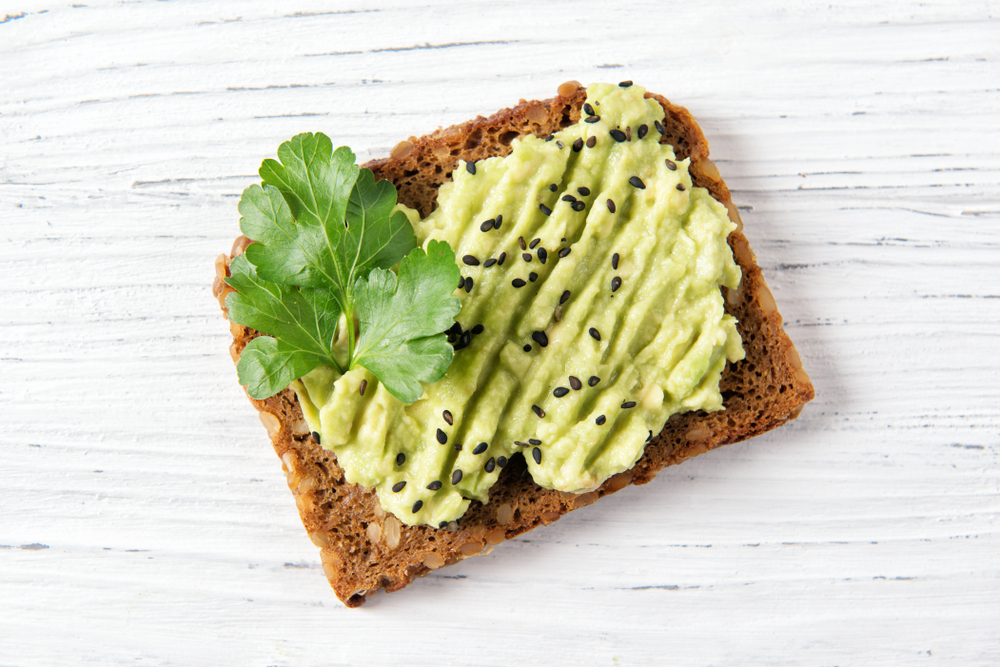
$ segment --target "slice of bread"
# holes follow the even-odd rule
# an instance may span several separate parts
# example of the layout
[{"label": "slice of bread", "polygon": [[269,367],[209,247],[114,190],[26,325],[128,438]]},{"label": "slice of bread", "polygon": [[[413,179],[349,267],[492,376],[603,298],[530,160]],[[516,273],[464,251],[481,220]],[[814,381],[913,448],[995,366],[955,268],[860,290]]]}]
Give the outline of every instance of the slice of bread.
[{"label": "slice of bread", "polygon": [[[666,114],[664,142],[672,145],[678,158],[691,158],[690,172],[695,184],[708,189],[729,211],[738,228],[728,238],[744,277],[738,290],[723,289],[727,312],[738,318],[746,359],[726,367],[720,383],[725,409],[709,414],[698,412],[675,415],[650,443],[634,469],[610,478],[598,490],[578,496],[535,486],[520,459],[511,461],[490,493],[489,504],[474,502],[460,522],[449,529],[405,526],[381,507],[373,490],[347,483],[333,452],[322,449],[311,436],[293,391],[288,389],[265,401],[252,400],[279,456],[306,530],[320,551],[324,571],[337,596],[349,607],[357,607],[379,588],[395,592],[432,570],[490,550],[494,546],[630,485],[650,482],[659,470],[720,446],[758,435],[796,417],[815,394],[796,350],[782,328],[782,320],[742,230],[741,220],[717,168],[708,157],[708,143],[689,112],[658,95],[646,94],[661,103]],[[510,153],[513,138],[531,133],[543,137],[579,120],[586,90],[574,82],[563,84],[554,100],[522,102],[497,114],[400,142],[388,158],[368,162],[376,177],[394,182],[401,202],[427,215],[434,208],[438,187],[449,178],[459,159],[470,161]],[[230,259],[241,253],[249,241],[240,236],[229,255],[217,258],[214,292],[225,312],[225,295],[232,290],[223,283]],[[257,332],[231,322],[233,341],[230,351],[234,361]]]}]

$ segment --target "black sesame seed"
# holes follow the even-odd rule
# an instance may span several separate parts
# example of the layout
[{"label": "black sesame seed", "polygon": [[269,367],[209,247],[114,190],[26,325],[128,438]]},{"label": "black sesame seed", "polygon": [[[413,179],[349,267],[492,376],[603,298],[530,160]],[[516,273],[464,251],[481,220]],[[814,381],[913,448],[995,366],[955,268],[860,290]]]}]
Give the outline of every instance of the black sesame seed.
[{"label": "black sesame seed", "polygon": [[532,451],[532,456],[536,464],[540,464],[542,459],[542,454],[540,448],[536,447]]},{"label": "black sesame seed", "polygon": [[578,152],[582,150],[584,142],[582,138],[577,138],[572,145],[574,152]]},{"label": "black sesame seed", "polygon": [[637,135],[640,140],[644,138],[648,132],[648,127],[645,123],[638,128]]},{"label": "black sesame seed", "polygon": [[522,259],[526,262],[531,262],[533,257],[534,256],[529,253],[525,252],[526,253],[522,253]]},{"label": "black sesame seed", "polygon": [[397,454],[396,460],[396,464],[400,466],[404,464],[406,459],[406,457],[405,453],[401,452]]},{"label": "black sesame seed", "polygon": [[619,253],[614,253],[612,257],[612,265],[613,269],[617,270],[618,268],[620,257]]},{"label": "black sesame seed", "polygon": [[584,186],[582,186],[577,188],[577,191],[580,195],[585,196],[589,196],[591,193],[590,189]]},{"label": "black sesame seed", "polygon": [[627,141],[631,141],[632,137],[631,136],[631,128],[632,127],[628,126],[625,132]]},{"label": "black sesame seed", "polygon": [[515,446],[525,448],[529,446],[528,444],[520,441],[515,440],[513,443]]},{"label": "black sesame seed", "polygon": [[466,169],[469,174],[474,175],[476,174],[476,167],[475,163],[471,162],[467,162],[466,165]]},{"label": "black sesame seed", "polygon": [[616,292],[620,288],[622,281],[620,277],[616,276],[612,279],[611,286],[612,292]]},{"label": "black sesame seed", "polygon": [[480,230],[483,232],[487,232],[493,229],[495,225],[495,219],[489,219],[480,224]]},{"label": "black sesame seed", "polygon": [[540,445],[542,444],[541,440],[537,439],[529,439],[528,442],[532,445]]},{"label": "black sesame seed", "polygon": [[463,476],[462,470],[456,469],[453,473],[451,479],[451,483],[454,485],[458,484],[461,480]]},{"label": "black sesame seed", "polygon": [[645,185],[643,181],[637,176],[633,176],[629,178],[629,183],[634,187],[640,189],[645,189]]},{"label": "black sesame seed", "polygon": [[480,264],[479,260],[475,256],[467,254],[468,255],[463,256],[463,263],[470,266],[477,266]]},{"label": "black sesame seed", "polygon": [[676,185],[676,189],[679,191],[683,191],[685,190],[685,186],[681,183],[679,183]]},{"label": "black sesame seed", "polygon": [[560,258],[564,258],[570,254],[571,252],[571,248],[567,247],[566,248],[562,248],[558,253]]},{"label": "black sesame seed", "polygon": [[496,463],[494,458],[491,457],[486,463],[484,467],[485,472],[490,473],[494,471]]},{"label": "black sesame seed", "polygon": [[545,414],[544,410],[543,409],[536,405],[532,405],[532,409],[539,418],[544,418]]},{"label": "black sesame seed", "polygon": [[485,442],[480,442],[472,452],[475,456],[483,453],[487,450],[488,446],[489,445]]},{"label": "black sesame seed", "polygon": [[359,389],[359,394],[363,397],[367,387],[367,380],[363,379],[360,384]]},{"label": "black sesame seed", "polygon": [[553,395],[558,398],[562,397],[569,393],[569,389],[562,387],[558,387],[553,390]]},{"label": "black sesame seed", "polygon": [[501,468],[505,468],[507,464],[508,460],[505,456],[501,456],[497,458],[497,465]]},{"label": "black sesame seed", "polygon": [[418,512],[419,512],[423,505],[423,501],[421,500],[417,500],[414,504],[412,508],[412,512],[410,512],[414,514]]},{"label": "black sesame seed", "polygon": [[589,123],[596,123],[600,121],[600,116],[594,115],[584,118],[584,122]]},{"label": "black sesame seed", "polygon": [[434,480],[426,486],[426,489],[432,491],[436,491],[443,487],[442,483],[438,480]]},{"label": "black sesame seed", "polygon": [[633,401],[626,401],[621,404],[621,408],[625,409],[629,409],[635,407],[637,402]]},{"label": "black sesame seed", "polygon": [[615,213],[616,211],[616,207],[614,202],[610,199],[608,199],[606,203],[608,209],[611,213]]},{"label": "black sesame seed", "polygon": [[557,141],[556,143],[559,149],[560,149],[564,148],[564,144],[560,141]]},{"label": "black sesame seed", "polygon": [[485,329],[484,325],[480,324],[476,324],[471,330],[471,334],[476,335],[481,334]]},{"label": "black sesame seed", "polygon": [[443,445],[447,443],[447,434],[442,430],[439,427],[436,432],[436,437],[438,442]]},{"label": "black sesame seed", "polygon": [[609,133],[613,139],[614,139],[618,142],[623,142],[627,139],[625,133],[618,129],[612,129]]},{"label": "black sesame seed", "polygon": [[548,186],[550,191],[554,192],[557,191],[558,187],[557,184],[553,183]]},{"label": "black sesame seed", "polygon": [[665,129],[663,125],[658,120],[654,120],[654,125],[657,130],[661,135],[665,135]]},{"label": "black sesame seed", "polygon": [[407,483],[405,480],[396,483],[391,487],[393,492],[397,493],[403,490]]},{"label": "black sesame seed", "polygon": [[548,339],[546,333],[543,331],[536,331],[531,334],[531,338],[543,348],[548,345]]},{"label": "black sesame seed", "polygon": [[595,386],[600,382],[600,378],[596,376],[591,376],[588,380],[588,384],[591,388]]},{"label": "black sesame seed", "polygon": [[620,88],[627,88],[632,86],[633,84],[634,83],[630,80],[626,80],[628,81],[623,81],[618,84]]},{"label": "black sesame seed", "polygon": [[484,261],[483,266],[486,268],[492,267],[493,265],[497,263],[497,259],[491,258]]},{"label": "black sesame seed", "polygon": [[538,249],[537,253],[538,257],[542,264],[545,264],[547,259],[547,251],[543,247]]},{"label": "black sesame seed", "polygon": [[320,444],[320,440],[321,440],[319,432],[313,431],[311,433],[313,439],[316,444]]},{"label": "black sesame seed", "polygon": [[471,332],[465,330],[460,337],[458,343],[454,347],[455,351],[463,349],[468,346],[471,342]]},{"label": "black sesame seed", "polygon": [[502,214],[501,214],[496,217],[494,225],[494,228],[498,230],[500,229],[502,222]]},{"label": "black sesame seed", "polygon": [[586,144],[587,148],[592,148],[596,145],[596,141],[597,141],[595,136],[592,136],[587,139]]},{"label": "black sesame seed", "polygon": [[677,170],[677,166],[675,162],[669,159],[665,159],[665,163],[668,169],[672,171],[676,171]]},{"label": "black sesame seed", "polygon": [[581,201],[576,201],[571,204],[571,208],[575,211],[579,212],[584,210],[585,207],[585,203]]},{"label": "black sesame seed", "polygon": [[600,415],[595,419],[595,423],[598,425],[602,425],[607,422],[606,421],[606,416],[604,415]]},{"label": "black sesame seed", "polygon": [[524,287],[527,283],[523,280],[519,278],[515,278],[512,282],[512,286],[516,288]]},{"label": "black sesame seed", "polygon": [[540,243],[541,239],[536,237],[536,238],[532,240],[528,247],[530,248],[528,249],[534,249]]},{"label": "black sesame seed", "polygon": [[444,421],[449,425],[453,425],[453,417],[452,413],[448,410],[444,410],[442,414]]},{"label": "black sesame seed", "polygon": [[532,350],[532,346],[529,344],[527,344],[523,346],[523,351],[525,352],[529,352]]},{"label": "black sesame seed", "polygon": [[464,276],[460,276],[460,277],[458,285],[458,289],[462,289],[463,288],[465,283]]},{"label": "black sesame seed", "polygon": [[592,116],[596,115],[596,114],[593,108],[589,103],[585,103],[583,106],[584,113],[585,112],[588,116]]},{"label": "black sesame seed", "polygon": [[498,259],[498,262],[497,262],[499,266],[502,266],[505,260],[507,255],[506,252],[502,252]]},{"label": "black sesame seed", "polygon": [[573,195],[569,194],[565,194],[561,199],[563,201],[569,202],[573,202],[577,200],[576,199]]},{"label": "black sesame seed", "polygon": [[466,277],[464,283],[464,288],[467,293],[470,293],[474,285],[473,279],[470,277]]},{"label": "black sesame seed", "polygon": [[534,272],[530,272],[529,275],[529,280],[530,282],[534,282],[538,279],[538,274]]},{"label": "black sesame seed", "polygon": [[645,441],[648,442],[652,439],[653,435],[652,431],[651,430],[647,433],[649,433]]},{"label": "black sesame seed", "polygon": [[443,529],[446,528],[449,522],[447,521],[440,521],[438,527],[439,529]]},{"label": "black sesame seed", "polygon": [[453,447],[454,451],[459,452],[461,452],[464,446],[460,443],[456,443]]},{"label": "black sesame seed", "polygon": [[560,298],[560,304],[564,303],[570,298],[571,294],[570,290],[565,290],[562,294]]},{"label": "black sesame seed", "polygon": [[527,249],[527,245],[523,237],[524,236],[522,236],[518,238],[518,244],[521,250],[523,251]]},{"label": "black sesame seed", "polygon": [[582,387],[582,382],[577,377],[573,376],[569,376],[568,380],[569,380],[570,385],[573,390],[580,390]]},{"label": "black sesame seed", "polygon": [[596,340],[599,341],[601,340],[601,336],[599,331],[595,328],[591,327],[589,331],[590,336]]}]

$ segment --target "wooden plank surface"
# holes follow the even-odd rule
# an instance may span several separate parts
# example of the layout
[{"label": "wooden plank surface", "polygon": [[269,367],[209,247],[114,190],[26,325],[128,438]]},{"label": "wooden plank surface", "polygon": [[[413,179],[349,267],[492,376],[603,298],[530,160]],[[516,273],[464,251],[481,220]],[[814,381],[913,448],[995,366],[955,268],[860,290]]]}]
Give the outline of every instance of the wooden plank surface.
[{"label": "wooden plank surface", "polygon": [[[55,4],[1,0],[0,5],[0,565],[0,665],[438,665],[585,664],[797,665],[916,664],[993,665],[1000,663],[1000,129],[1000,6],[995,2],[692,3],[510,2],[94,2]],[[236,202],[263,159],[296,132],[320,130],[353,147],[361,160],[386,155],[396,141],[528,99],[549,97],[564,80],[637,82],[688,107],[701,123],[818,396],[796,422],[774,433],[697,458],[559,521],[355,610],[344,609],[328,589],[265,434],[237,384],[227,349],[228,329],[211,294],[212,262],[238,232]]]}]

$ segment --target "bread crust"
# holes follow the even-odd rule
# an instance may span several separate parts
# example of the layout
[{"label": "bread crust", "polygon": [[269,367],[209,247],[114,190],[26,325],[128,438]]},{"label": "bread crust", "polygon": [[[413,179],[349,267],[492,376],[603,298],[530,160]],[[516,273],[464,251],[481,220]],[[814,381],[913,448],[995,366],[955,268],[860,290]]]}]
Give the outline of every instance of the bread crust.
[{"label": "bread crust", "polygon": [[[465,517],[448,529],[404,525],[382,509],[373,490],[347,483],[332,451],[324,450],[312,439],[293,390],[287,389],[264,401],[250,399],[267,430],[310,539],[320,548],[324,572],[339,599],[348,607],[358,607],[378,589],[395,592],[430,571],[491,550],[496,545],[633,484],[646,484],[663,468],[724,445],[745,440],[794,419],[815,393],[795,348],[782,328],[782,320],[748,243],[730,193],[710,159],[707,139],[689,112],[657,94],[646,93],[665,109],[663,143],[670,143],[679,159],[691,158],[690,171],[694,184],[705,188],[728,209],[738,228],[728,239],[744,277],[738,290],[722,289],[727,312],[737,318],[746,358],[735,364],[728,364],[719,382],[725,409],[714,413],[697,412],[674,415],[631,470],[612,477],[593,492],[580,495],[540,488],[525,473],[523,462],[511,461],[491,491],[488,505],[473,501]],[[586,90],[578,85],[572,93],[543,101],[525,101],[492,115],[400,142],[390,156],[363,165],[396,185],[400,201],[428,216],[435,205],[437,192],[460,160],[473,161],[510,152],[513,138],[529,133],[544,137],[579,120]],[[241,253],[249,241],[240,236],[229,254],[218,257],[213,291],[225,313],[225,296],[233,290],[223,283],[231,259]],[[233,341],[230,350],[235,364],[247,343],[259,333],[231,322]],[[559,90],[566,92],[574,87],[565,84]]]}]

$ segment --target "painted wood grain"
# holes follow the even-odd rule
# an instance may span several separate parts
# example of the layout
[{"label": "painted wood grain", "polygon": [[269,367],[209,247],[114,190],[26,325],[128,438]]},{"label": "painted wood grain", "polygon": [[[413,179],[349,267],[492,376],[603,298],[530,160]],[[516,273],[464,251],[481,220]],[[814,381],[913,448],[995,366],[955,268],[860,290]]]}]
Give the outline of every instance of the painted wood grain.
[{"label": "painted wood grain", "polygon": [[[927,664],[988,665],[1000,663],[1000,356],[1000,68],[1000,10],[995,2],[896,2],[622,3],[435,3],[97,2],[55,4],[0,1],[0,586],[0,665],[625,664],[768,665]],[[702,125],[818,396],[797,421],[774,433],[694,459],[558,522],[350,612],[329,591],[264,434],[235,381],[226,326],[210,293],[213,260],[237,235],[236,201],[262,159],[296,131],[321,130],[354,147],[361,160],[386,155],[395,142],[530,98],[551,97],[560,82],[629,78],[689,107]]]}]

